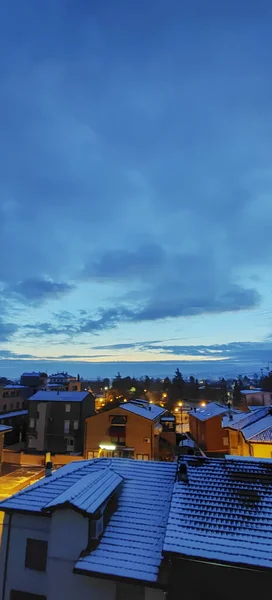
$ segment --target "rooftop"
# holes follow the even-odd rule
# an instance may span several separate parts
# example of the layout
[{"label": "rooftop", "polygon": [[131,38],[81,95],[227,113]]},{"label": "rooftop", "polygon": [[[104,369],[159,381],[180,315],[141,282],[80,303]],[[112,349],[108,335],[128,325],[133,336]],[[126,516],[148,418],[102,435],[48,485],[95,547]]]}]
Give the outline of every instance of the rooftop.
[{"label": "rooftop", "polygon": [[112,577],[124,577],[149,582],[157,582],[162,558],[162,548],[169,512],[171,498],[176,472],[176,463],[172,463],[123,459],[101,459],[71,463],[56,472],[50,477],[41,480],[0,504],[1,509],[39,513],[50,511],[60,505],[68,504],[89,514],[107,497],[112,486],[121,484],[121,491],[117,508],[111,517],[97,548],[77,561],[75,567],[77,573],[90,574],[94,573]]},{"label": "rooftop", "polygon": [[43,391],[39,391],[29,398],[29,401],[33,400],[38,401],[46,401],[50,402],[54,401],[71,402],[79,402],[83,401],[86,396],[90,393],[87,391],[80,392],[76,391],[71,392],[67,391],[47,391],[41,390]]},{"label": "rooftop", "polygon": [[7,384],[9,385],[5,385],[3,389],[5,390],[6,389],[29,389],[28,386],[21,385],[17,384]]},{"label": "rooftop", "polygon": [[257,410],[251,411],[247,413],[243,413],[244,417],[242,418],[234,418],[233,421],[230,421],[229,424],[222,426],[226,426],[229,428],[237,430],[241,430],[245,427],[252,424],[261,419],[268,414],[269,414],[270,409],[269,405],[265,407],[261,407]]},{"label": "rooftop", "polygon": [[261,388],[256,388],[254,389],[249,389],[241,390],[241,394],[251,394],[263,392],[265,391]]},{"label": "rooftop", "polygon": [[3,425],[0,424],[0,434],[10,432],[8,431],[12,431],[12,427]]},{"label": "rooftop", "polygon": [[272,414],[270,413],[243,428],[242,431],[244,438],[248,441],[267,441],[271,442],[272,439],[270,430],[272,430]]},{"label": "rooftop", "polygon": [[218,563],[267,568],[272,568],[272,460],[237,457],[229,457],[225,459],[212,459],[197,457],[184,457],[181,462],[187,467],[188,482],[182,481],[175,483],[164,544],[164,553]]},{"label": "rooftop", "polygon": [[120,405],[121,408],[135,414],[146,418],[150,420],[153,420],[164,414],[167,410],[164,408],[147,402],[147,401],[139,399],[140,400],[133,400],[133,401],[121,404]]},{"label": "rooftop", "polygon": [[213,402],[210,403],[209,403],[204,407],[200,407],[193,409],[190,411],[190,415],[192,415],[199,420],[204,421],[217,416],[222,415],[228,411],[228,407],[227,406],[223,406],[217,403]]},{"label": "rooftop", "polygon": [[0,421],[4,420],[5,419],[16,417],[20,417],[28,414],[28,410],[17,410],[19,411],[7,412],[6,412],[2,414],[0,412]]}]

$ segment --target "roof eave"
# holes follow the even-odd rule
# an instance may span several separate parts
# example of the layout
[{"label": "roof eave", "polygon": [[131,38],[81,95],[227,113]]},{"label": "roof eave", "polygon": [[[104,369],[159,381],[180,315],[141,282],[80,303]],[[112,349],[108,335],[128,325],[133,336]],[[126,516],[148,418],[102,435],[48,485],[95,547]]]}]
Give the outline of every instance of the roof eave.
[{"label": "roof eave", "polygon": [[169,584],[163,583],[157,580],[156,581],[152,581],[144,579],[139,579],[131,577],[114,575],[110,573],[102,573],[98,571],[90,571],[87,569],[82,568],[74,567],[73,572],[76,574],[103,579],[112,580],[120,582],[125,582],[129,581],[135,585],[143,585],[154,588],[164,589],[168,589]]}]

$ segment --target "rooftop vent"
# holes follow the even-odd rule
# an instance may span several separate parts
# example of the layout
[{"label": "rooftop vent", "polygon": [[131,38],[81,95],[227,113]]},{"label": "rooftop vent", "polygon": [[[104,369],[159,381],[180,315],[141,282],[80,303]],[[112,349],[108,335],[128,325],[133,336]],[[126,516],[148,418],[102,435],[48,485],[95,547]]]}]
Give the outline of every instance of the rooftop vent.
[{"label": "rooftop vent", "polygon": [[188,483],[189,479],[188,478],[187,464],[183,462],[181,462],[179,466],[178,475],[178,481]]}]

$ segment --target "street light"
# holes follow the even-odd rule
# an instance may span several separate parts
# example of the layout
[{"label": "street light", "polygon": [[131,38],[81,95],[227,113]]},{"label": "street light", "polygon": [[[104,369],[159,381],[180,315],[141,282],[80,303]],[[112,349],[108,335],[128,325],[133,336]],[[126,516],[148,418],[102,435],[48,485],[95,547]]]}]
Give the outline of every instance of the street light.
[{"label": "street light", "polygon": [[179,407],[182,407],[183,405],[182,401],[181,403],[180,401],[178,404]]},{"label": "street light", "polygon": [[202,402],[201,405],[203,407],[207,406],[206,405],[206,402]]},{"label": "street light", "polygon": [[167,393],[163,393],[162,397],[163,395],[163,398],[167,398]]}]

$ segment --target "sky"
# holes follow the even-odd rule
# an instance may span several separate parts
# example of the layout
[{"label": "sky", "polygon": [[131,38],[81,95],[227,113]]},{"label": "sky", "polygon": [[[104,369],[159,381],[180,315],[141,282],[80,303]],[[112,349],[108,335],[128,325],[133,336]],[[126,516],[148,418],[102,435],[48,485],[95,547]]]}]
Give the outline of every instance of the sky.
[{"label": "sky", "polygon": [[126,0],[45,0],[2,0],[0,7],[0,364],[0,376],[18,375],[39,365],[64,368],[107,375],[107,362],[121,365],[137,364],[137,372],[161,372],[180,361],[189,370],[242,368],[245,372],[266,367],[272,356],[271,236],[272,194],[272,5],[270,0],[225,0],[140,0],[131,3]]}]

